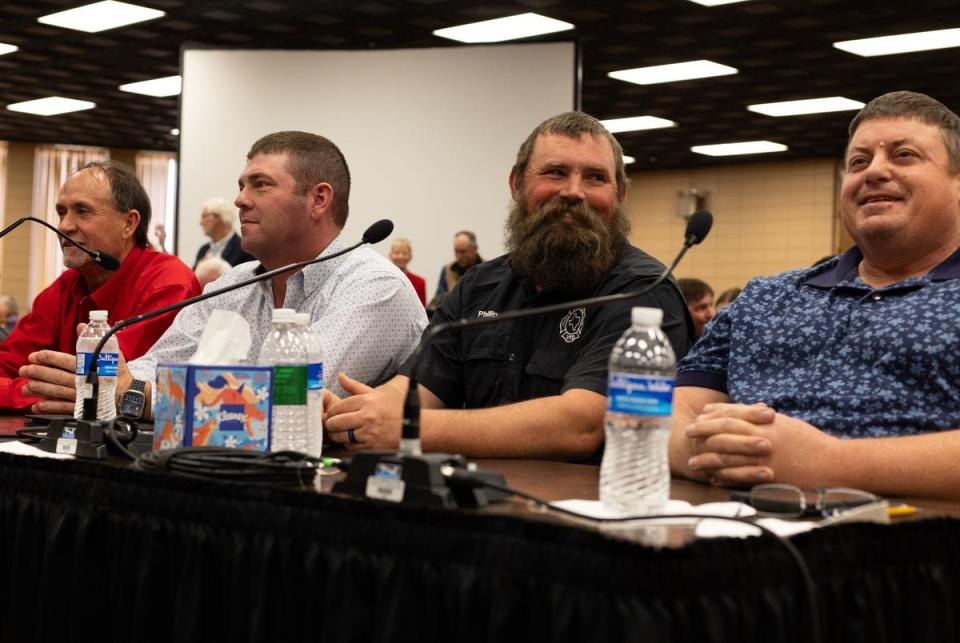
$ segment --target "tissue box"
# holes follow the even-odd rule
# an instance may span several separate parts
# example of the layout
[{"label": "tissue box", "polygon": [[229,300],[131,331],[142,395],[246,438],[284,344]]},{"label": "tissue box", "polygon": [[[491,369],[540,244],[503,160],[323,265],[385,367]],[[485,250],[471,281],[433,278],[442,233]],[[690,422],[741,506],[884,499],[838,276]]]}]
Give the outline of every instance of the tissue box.
[{"label": "tissue box", "polygon": [[270,446],[270,432],[272,373],[271,367],[243,366],[209,366],[189,364],[160,364],[157,368],[157,384],[153,398],[153,411],[155,426],[153,450],[187,446],[213,446],[268,451]]}]

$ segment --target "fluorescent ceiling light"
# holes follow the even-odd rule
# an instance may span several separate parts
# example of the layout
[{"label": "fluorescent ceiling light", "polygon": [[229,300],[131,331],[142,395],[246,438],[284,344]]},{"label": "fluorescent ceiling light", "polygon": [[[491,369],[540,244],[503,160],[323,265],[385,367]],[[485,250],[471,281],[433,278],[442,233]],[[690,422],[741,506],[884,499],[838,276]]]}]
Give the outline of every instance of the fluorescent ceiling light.
[{"label": "fluorescent ceiling light", "polygon": [[48,116],[89,109],[93,108],[97,105],[93,102],[71,99],[57,96],[45,98],[6,105],[8,110],[39,115]]},{"label": "fluorescent ceiling light", "polygon": [[600,121],[610,133],[614,133],[655,129],[672,127],[677,126],[675,122],[670,120],[652,116],[638,116],[623,118],[611,119]]},{"label": "fluorescent ceiling light", "polygon": [[787,146],[769,141],[763,140],[761,141],[750,141],[733,143],[721,144],[694,146],[689,149],[695,153],[711,156],[727,156],[753,154],[786,151]]},{"label": "fluorescent ceiling light", "polygon": [[433,35],[466,43],[476,43],[499,42],[564,31],[574,29],[573,24],[550,18],[533,13],[526,13],[513,16],[456,26],[433,31]]},{"label": "fluorescent ceiling light", "polygon": [[623,161],[625,165],[628,164],[634,163],[636,160],[636,158],[632,156],[627,155],[623,155]]},{"label": "fluorescent ceiling light", "polygon": [[895,35],[838,42],[833,43],[834,47],[860,56],[867,57],[940,49],[960,46],[960,28],[948,29]]},{"label": "fluorescent ceiling light", "polygon": [[705,60],[699,60],[686,62],[614,71],[608,73],[608,77],[628,82],[645,85],[735,74],[739,71],[735,68]]},{"label": "fluorescent ceiling light", "polygon": [[747,0],[689,0],[703,6],[711,7],[742,2]]},{"label": "fluorescent ceiling light", "polygon": [[18,50],[17,46],[4,43],[0,43],[0,55],[4,55],[7,54],[12,53]]},{"label": "fluorescent ceiling light", "polygon": [[122,91],[158,97],[162,97],[178,95],[181,93],[182,78],[179,74],[174,76],[164,77],[121,85],[119,88]]},{"label": "fluorescent ceiling light", "polygon": [[128,25],[164,16],[166,12],[112,0],[103,1],[40,17],[38,21],[44,24],[93,33]]},{"label": "fluorescent ceiling light", "polygon": [[862,108],[864,103],[838,96],[822,98],[798,100],[763,104],[749,105],[747,109],[754,112],[776,117],[854,110]]}]

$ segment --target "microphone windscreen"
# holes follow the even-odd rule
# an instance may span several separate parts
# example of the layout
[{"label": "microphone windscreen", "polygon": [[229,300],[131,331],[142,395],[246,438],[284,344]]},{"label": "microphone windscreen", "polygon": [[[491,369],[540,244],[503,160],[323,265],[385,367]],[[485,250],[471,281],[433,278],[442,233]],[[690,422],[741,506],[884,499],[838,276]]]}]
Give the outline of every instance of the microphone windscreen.
[{"label": "microphone windscreen", "polygon": [[120,262],[116,257],[101,251],[96,252],[97,257],[93,260],[106,270],[114,271],[118,270],[120,266]]},{"label": "microphone windscreen", "polygon": [[367,228],[362,237],[363,242],[372,244],[380,242],[391,234],[394,228],[393,222],[388,219],[381,219]]},{"label": "microphone windscreen", "polygon": [[713,222],[713,216],[708,210],[697,210],[690,218],[687,223],[685,238],[690,245],[695,245],[701,243],[705,238],[711,229]]}]

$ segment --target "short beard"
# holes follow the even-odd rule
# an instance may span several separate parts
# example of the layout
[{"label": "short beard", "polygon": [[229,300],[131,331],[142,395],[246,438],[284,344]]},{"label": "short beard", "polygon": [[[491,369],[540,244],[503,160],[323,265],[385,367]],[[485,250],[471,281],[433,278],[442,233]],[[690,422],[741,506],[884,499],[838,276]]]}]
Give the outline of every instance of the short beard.
[{"label": "short beard", "polygon": [[[585,203],[569,204],[557,197],[541,205],[536,211],[528,213],[524,196],[511,207],[506,227],[505,245],[510,255],[510,266],[518,276],[532,280],[539,289],[587,292],[595,288],[618,259],[627,240],[629,224],[621,204],[617,203],[612,221],[607,225],[594,209]],[[569,216],[573,221],[564,221]]]},{"label": "short beard", "polygon": [[84,266],[91,259],[75,247],[70,250],[63,248],[62,256],[64,266],[69,269],[78,269]]}]

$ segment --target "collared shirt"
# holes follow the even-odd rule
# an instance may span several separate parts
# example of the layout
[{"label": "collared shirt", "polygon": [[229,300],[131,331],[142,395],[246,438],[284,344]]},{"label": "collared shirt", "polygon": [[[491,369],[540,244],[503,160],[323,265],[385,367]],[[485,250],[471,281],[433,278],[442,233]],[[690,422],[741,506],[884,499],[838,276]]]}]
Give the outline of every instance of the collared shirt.
[{"label": "collared shirt", "polygon": [[215,257],[221,257],[225,248],[232,238],[237,235],[235,231],[230,233],[218,241],[209,241],[205,259],[206,258]]},{"label": "collared shirt", "polygon": [[677,385],[701,386],[725,392],[737,403],[764,402],[781,413],[801,419],[831,434],[852,437],[905,435],[960,427],[960,249],[927,274],[875,289],[859,278],[860,250],[853,248],[840,257],[816,267],[752,280],[732,304],[721,310],[705,329],[704,335],[678,367]]},{"label": "collared shirt", "polygon": [[[370,385],[381,383],[392,376],[415,348],[426,323],[426,315],[409,282],[395,266],[370,248],[361,247],[338,258],[309,266],[287,278],[283,307],[311,314],[311,328],[321,334],[323,345],[325,386],[338,395],[345,395],[335,378],[339,371]],[[270,331],[274,301],[271,281],[267,280],[199,302],[182,310],[168,330],[145,356],[129,364],[130,371],[139,379],[154,380],[157,363],[186,362],[195,351],[207,320],[214,308],[239,312],[250,324],[251,345],[246,359],[250,363],[257,362],[260,349]],[[232,269],[204,289],[211,290],[251,278],[263,268],[256,262],[247,262]],[[319,256],[327,256],[347,247],[340,235]]]},{"label": "collared shirt", "polygon": [[[663,327],[678,356],[685,354],[693,339],[693,324],[679,290],[672,279],[637,301],[585,310],[579,308],[554,314],[481,326],[439,335],[429,347],[418,373],[418,380],[449,408],[480,408],[554,395],[577,388],[606,395],[608,359],[613,345],[629,325],[632,306],[652,306],[664,309]],[[621,258],[592,293],[538,293],[530,282],[518,278],[509,267],[508,254],[470,269],[435,313],[432,323],[497,315],[502,312],[553,304],[576,299],[638,290],[655,279],[664,269],[662,264],[636,248],[627,245]]]},{"label": "collared shirt", "polygon": [[[149,248],[134,247],[108,281],[93,291],[89,291],[81,274],[75,269],[67,270],[35,298],[31,312],[22,316],[8,338],[0,344],[0,408],[25,408],[39,399],[23,396],[21,390],[27,379],[18,377],[18,369],[26,363],[29,353],[44,349],[74,354],[77,340],[76,329],[78,323],[88,321],[90,310],[107,310],[111,324],[199,294],[200,288],[191,270],[177,257],[157,252]],[[132,358],[142,356],[172,322],[174,312],[148,321],[128,327],[117,334],[119,346],[125,356]]]}]

